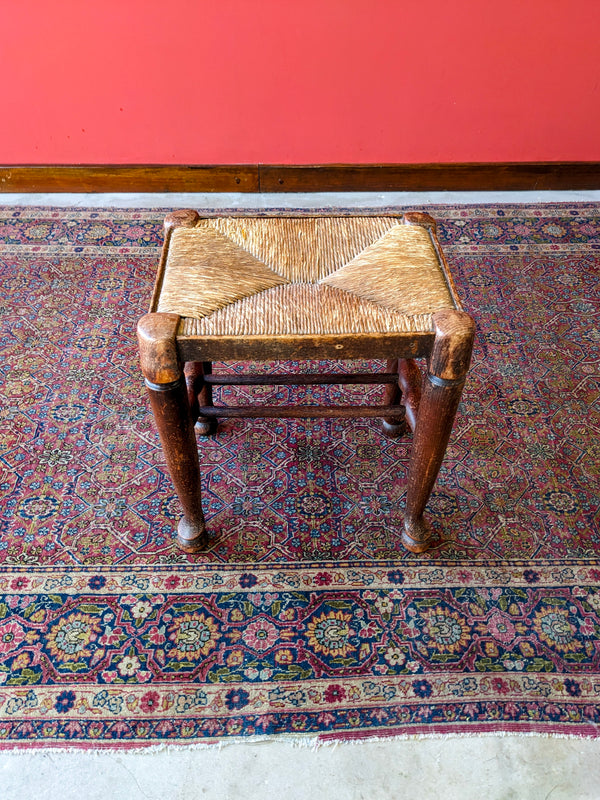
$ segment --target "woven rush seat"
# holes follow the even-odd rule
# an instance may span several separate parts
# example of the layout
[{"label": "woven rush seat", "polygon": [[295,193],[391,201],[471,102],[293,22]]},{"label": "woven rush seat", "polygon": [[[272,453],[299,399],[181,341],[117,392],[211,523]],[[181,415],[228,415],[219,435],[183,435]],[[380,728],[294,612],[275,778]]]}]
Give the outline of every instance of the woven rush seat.
[{"label": "woven rush seat", "polygon": [[[165,220],[165,241],[149,312],[138,324],[141,362],[166,459],[184,514],[178,529],[178,544],[191,553],[203,548],[207,540],[201,505],[198,456],[194,430],[203,435],[214,431],[218,417],[276,417],[363,416],[383,418],[383,432],[393,437],[402,434],[407,423],[414,435],[408,483],[403,542],[407,548],[420,553],[431,545],[432,532],[422,515],[444,455],[470,359],[474,328],[472,320],[463,310],[437,237],[434,219],[425,214],[228,216],[203,218],[191,210],[170,213]],[[227,408],[212,404],[212,386],[227,384],[317,384],[322,383],[384,383],[384,402],[376,406],[250,406]],[[355,375],[230,376],[213,374],[214,360],[295,360],[312,359],[386,358],[386,372]],[[428,358],[426,380],[413,359],[420,357]]]},{"label": "woven rush seat", "polygon": [[155,311],[176,313],[183,317],[180,334],[215,336],[342,334],[431,331],[432,312],[448,307],[456,307],[428,230],[418,225],[407,225],[396,216],[378,217],[222,218],[198,220],[193,227],[176,227],[171,237]]}]

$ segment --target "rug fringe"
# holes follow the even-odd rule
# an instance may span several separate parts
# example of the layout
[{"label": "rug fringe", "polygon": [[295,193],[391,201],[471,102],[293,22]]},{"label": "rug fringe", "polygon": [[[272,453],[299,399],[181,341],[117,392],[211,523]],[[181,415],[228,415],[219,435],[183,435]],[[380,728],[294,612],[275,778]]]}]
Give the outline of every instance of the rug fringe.
[{"label": "rug fringe", "polygon": [[339,746],[360,746],[372,744],[427,740],[452,740],[484,738],[545,739],[597,741],[600,736],[600,730],[597,735],[543,732],[484,731],[482,732],[396,734],[388,736],[373,736],[349,738],[340,738],[304,737],[280,735],[276,736],[268,735],[249,737],[238,737],[211,742],[177,743],[165,743],[130,747],[126,744],[89,748],[85,745],[79,746],[63,743],[48,743],[41,745],[5,747],[0,744],[0,754],[25,755],[34,753],[53,752],[68,754],[82,753],[95,756],[123,754],[135,754],[140,755],[162,753],[179,753],[200,750],[221,750],[226,747],[241,745],[287,744],[292,748],[316,751],[325,748],[335,749]]}]

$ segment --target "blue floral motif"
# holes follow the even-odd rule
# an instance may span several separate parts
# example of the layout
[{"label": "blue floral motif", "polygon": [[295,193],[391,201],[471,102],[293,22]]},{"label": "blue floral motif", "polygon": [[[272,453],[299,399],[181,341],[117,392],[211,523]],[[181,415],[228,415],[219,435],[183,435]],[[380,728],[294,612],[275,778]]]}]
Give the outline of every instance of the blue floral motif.
[{"label": "blue floral motif", "polygon": [[387,576],[389,581],[394,584],[398,585],[404,583],[405,578],[403,572],[399,570],[393,570],[388,572]]},{"label": "blue floral motif", "polygon": [[581,687],[579,682],[575,680],[571,679],[565,679],[565,689],[568,694],[573,697],[577,697],[581,695]]},{"label": "blue floral motif", "polygon": [[239,688],[233,688],[226,694],[225,703],[229,711],[238,710],[246,706],[249,701],[249,694],[246,690]]},{"label": "blue floral motif", "polygon": [[60,713],[65,713],[71,710],[75,703],[76,696],[74,691],[70,690],[65,690],[57,696],[54,708]]},{"label": "blue floral motif", "polygon": [[423,698],[427,698],[431,696],[433,690],[431,684],[426,680],[420,680],[413,683],[413,691],[416,696]]}]

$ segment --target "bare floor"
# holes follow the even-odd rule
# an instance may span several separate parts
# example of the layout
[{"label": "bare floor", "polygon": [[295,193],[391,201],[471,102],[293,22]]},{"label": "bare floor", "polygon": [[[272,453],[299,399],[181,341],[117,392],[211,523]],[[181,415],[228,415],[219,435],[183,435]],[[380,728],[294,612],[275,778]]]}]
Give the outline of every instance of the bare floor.
[{"label": "bare floor", "polygon": [[0,205],[149,208],[298,208],[416,206],[424,208],[428,205],[445,204],[526,203],[563,202],[600,202],[600,191],[532,192],[428,192],[418,193],[404,192],[304,193],[219,193],[107,194],[0,194]]},{"label": "bare floor", "polygon": [[[313,749],[284,741],[231,744],[223,748],[175,749],[133,753],[125,751],[92,753],[55,750],[0,752],[0,800],[55,800],[195,800],[199,798],[226,800],[322,800],[399,800],[403,798],[462,800],[600,800],[600,741],[513,735],[388,740],[334,745]],[[220,194],[0,195],[0,205],[163,208],[370,207],[451,204],[569,202],[600,202],[600,191],[578,192],[532,192],[292,194]]]},{"label": "bare floor", "polygon": [[445,800],[597,800],[600,796],[600,764],[597,741],[510,736],[407,740],[329,746],[313,750],[282,742],[233,744],[226,747],[167,752],[94,754],[47,751],[0,756],[0,796],[5,800],[55,800],[200,800],[322,800],[399,800],[406,798]]}]

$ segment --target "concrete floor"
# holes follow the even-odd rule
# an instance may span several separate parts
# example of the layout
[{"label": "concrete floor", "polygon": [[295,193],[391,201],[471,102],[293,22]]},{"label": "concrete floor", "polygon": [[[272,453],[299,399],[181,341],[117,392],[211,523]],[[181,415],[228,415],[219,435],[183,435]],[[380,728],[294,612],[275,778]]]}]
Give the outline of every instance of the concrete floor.
[{"label": "concrete floor", "polygon": [[[226,800],[297,800],[307,798],[334,800],[388,800],[409,797],[472,800],[483,797],[493,800],[600,800],[600,740],[590,740],[511,735],[388,740],[334,745],[313,749],[284,741],[230,744],[224,747],[128,752],[68,752],[57,750],[0,752],[0,800],[55,800],[190,800],[198,798]],[[132,195],[0,195],[0,205],[164,208],[187,207],[339,207],[420,206],[462,203],[600,202],[600,191],[579,192],[473,193],[232,194]]]},{"label": "concrete floor", "polygon": [[83,800],[249,800],[323,800],[399,800],[404,797],[434,800],[597,800],[600,796],[600,764],[598,744],[592,741],[510,736],[406,740],[329,746],[314,750],[281,742],[234,744],[225,747],[168,752],[94,754],[51,751],[0,756],[0,797],[4,800]]},{"label": "concrete floor", "polygon": [[148,208],[268,208],[277,207],[300,208],[409,206],[424,206],[440,204],[529,203],[560,202],[600,202],[600,191],[583,191],[535,192],[432,192],[412,193],[408,192],[322,193],[266,193],[262,194],[244,193],[116,194],[0,194],[0,205]]}]

